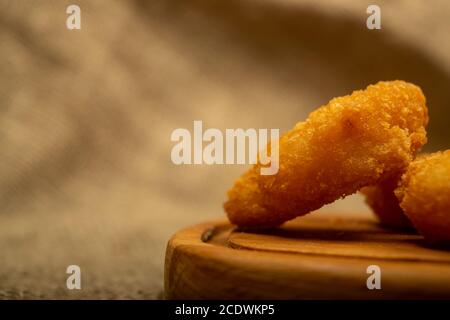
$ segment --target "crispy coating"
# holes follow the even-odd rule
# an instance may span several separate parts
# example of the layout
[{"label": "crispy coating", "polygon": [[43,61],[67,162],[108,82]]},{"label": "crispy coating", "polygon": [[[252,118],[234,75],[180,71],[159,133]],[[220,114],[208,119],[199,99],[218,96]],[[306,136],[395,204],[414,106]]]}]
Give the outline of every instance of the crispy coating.
[{"label": "crispy coating", "polygon": [[366,203],[370,206],[382,225],[389,228],[400,229],[412,229],[413,227],[411,222],[404,213],[400,206],[397,198],[393,192],[397,188],[401,175],[396,175],[388,178],[375,185],[362,188],[361,191],[365,196]]},{"label": "crispy coating", "polygon": [[450,150],[445,150],[447,151],[434,153],[417,159],[411,163],[406,172],[402,177],[399,187],[395,191],[400,203],[402,209],[425,239],[431,243],[446,245],[450,245]]},{"label": "crispy coating", "polygon": [[294,128],[280,137],[279,144],[279,170],[276,175],[264,176],[259,174],[262,164],[258,163],[235,182],[234,186],[228,193],[228,201],[223,205],[231,222],[241,226],[253,227],[278,225],[297,216],[303,215],[337,199],[353,193],[364,186],[376,184],[383,179],[402,172],[410,162],[417,151],[426,141],[425,127],[428,121],[428,115],[424,95],[419,87],[402,81],[391,81],[369,86],[364,90],[354,92],[350,95],[333,99],[328,103],[310,114],[307,120],[296,124]]}]

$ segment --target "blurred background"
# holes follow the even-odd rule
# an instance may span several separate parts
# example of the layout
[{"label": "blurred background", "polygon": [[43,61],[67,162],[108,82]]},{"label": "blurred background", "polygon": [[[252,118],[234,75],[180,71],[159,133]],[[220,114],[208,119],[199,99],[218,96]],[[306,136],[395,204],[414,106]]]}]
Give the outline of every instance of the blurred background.
[{"label": "blurred background", "polygon": [[[308,113],[333,98],[382,80],[402,79],[420,85],[427,97],[430,115],[428,152],[449,147],[450,55],[450,3],[446,1],[380,1],[382,30],[366,29],[367,8],[371,1],[264,0],[102,1],[55,1],[0,0],[0,298],[160,298],[163,280],[164,249],[170,236],[179,229],[209,219],[224,218],[222,206],[227,190],[246,166],[175,166],[170,160],[170,133],[179,127],[192,130],[193,120],[201,120],[207,128],[280,128],[281,133],[307,117]],[[346,214],[371,214],[358,194],[321,209]],[[80,265],[82,273],[82,290],[66,290],[66,267],[71,264]],[[67,30],[66,6],[77,3],[81,9],[81,30]]]}]

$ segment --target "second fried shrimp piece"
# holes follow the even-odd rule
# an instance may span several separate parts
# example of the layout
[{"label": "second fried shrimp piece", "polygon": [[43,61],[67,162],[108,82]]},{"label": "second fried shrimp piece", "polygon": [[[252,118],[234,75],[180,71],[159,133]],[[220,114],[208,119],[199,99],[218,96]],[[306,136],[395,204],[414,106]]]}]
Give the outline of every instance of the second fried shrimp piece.
[{"label": "second fried shrimp piece", "polygon": [[413,225],[403,212],[400,206],[397,198],[394,193],[400,179],[400,175],[396,175],[385,180],[373,186],[364,187],[361,191],[365,196],[366,203],[370,206],[382,225],[389,228],[400,229],[412,229]]},{"label": "second fried shrimp piece", "polygon": [[231,222],[241,226],[272,226],[280,224],[297,216],[303,215],[337,199],[353,193],[364,186],[376,184],[381,180],[404,171],[416,152],[426,141],[425,127],[428,121],[425,98],[418,86],[401,81],[390,81],[368,86],[366,90],[355,91],[351,95],[333,99],[326,105],[311,113],[306,121],[298,123],[293,129],[282,136],[279,141],[279,172],[274,176],[259,176],[261,164],[257,164],[240,178],[228,193],[228,201],[223,205]]},{"label": "second fried shrimp piece", "polygon": [[400,202],[401,207],[417,229],[429,242],[437,244],[450,245],[450,150],[443,151],[432,154],[419,158],[411,163],[406,172],[402,177],[400,185],[395,192]]}]

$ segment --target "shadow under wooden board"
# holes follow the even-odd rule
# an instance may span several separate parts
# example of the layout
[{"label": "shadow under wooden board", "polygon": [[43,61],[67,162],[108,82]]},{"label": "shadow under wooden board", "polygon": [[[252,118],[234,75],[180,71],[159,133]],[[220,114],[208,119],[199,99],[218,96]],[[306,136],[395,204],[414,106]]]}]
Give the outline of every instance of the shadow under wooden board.
[{"label": "shadow under wooden board", "polygon": [[[223,220],[194,226],[180,231],[168,243],[165,265],[165,298],[170,299],[426,299],[433,298],[450,299],[450,251],[428,247],[420,235],[383,229],[375,221],[368,218],[341,218],[337,215],[325,216],[311,214],[291,221],[278,228],[261,231],[242,231]],[[381,289],[368,290],[367,283],[368,276],[367,268],[375,264],[381,268]]]}]

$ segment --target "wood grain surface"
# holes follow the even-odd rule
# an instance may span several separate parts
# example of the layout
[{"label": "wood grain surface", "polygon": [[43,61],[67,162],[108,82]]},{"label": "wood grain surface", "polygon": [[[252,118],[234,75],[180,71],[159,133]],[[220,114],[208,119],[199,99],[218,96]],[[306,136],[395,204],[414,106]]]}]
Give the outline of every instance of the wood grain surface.
[{"label": "wood grain surface", "polygon": [[[351,218],[343,219],[336,216],[323,216],[313,214],[292,221],[279,228],[262,231],[242,231],[223,221],[201,224],[183,230],[174,235],[167,247],[165,271],[165,296],[169,299],[407,299],[450,298],[450,251],[428,247],[421,236],[411,233],[394,232],[379,227],[374,220],[363,218]],[[381,269],[381,290],[369,290],[366,284],[368,276],[367,267],[371,265],[378,265]]]}]

